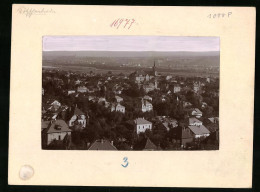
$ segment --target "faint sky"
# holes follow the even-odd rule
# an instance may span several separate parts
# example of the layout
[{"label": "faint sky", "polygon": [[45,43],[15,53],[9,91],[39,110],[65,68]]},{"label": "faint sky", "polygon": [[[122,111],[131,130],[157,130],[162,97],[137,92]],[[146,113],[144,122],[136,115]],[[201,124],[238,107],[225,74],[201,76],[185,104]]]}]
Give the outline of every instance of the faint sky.
[{"label": "faint sky", "polygon": [[185,37],[163,36],[43,36],[43,51],[189,51],[196,52],[215,51],[219,51],[219,37]]}]

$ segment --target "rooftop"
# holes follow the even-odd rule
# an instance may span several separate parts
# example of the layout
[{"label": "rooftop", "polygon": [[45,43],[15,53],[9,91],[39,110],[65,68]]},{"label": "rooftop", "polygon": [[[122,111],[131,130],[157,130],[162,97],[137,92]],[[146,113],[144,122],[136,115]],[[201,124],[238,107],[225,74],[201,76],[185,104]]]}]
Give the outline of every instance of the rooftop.
[{"label": "rooftop", "polygon": [[115,146],[114,146],[107,140],[96,140],[90,147],[88,150],[117,150]]},{"label": "rooftop", "polygon": [[71,128],[70,130],[69,128],[65,121],[63,120],[56,120],[52,122],[47,126],[49,127],[45,130],[47,134],[51,133],[67,132],[71,132]]},{"label": "rooftop", "polygon": [[199,123],[203,123],[201,121],[194,117],[190,117],[192,118],[189,118],[189,124]]},{"label": "rooftop", "polygon": [[199,126],[189,126],[189,127],[194,134],[197,135],[209,134],[210,132],[205,126],[201,125]]},{"label": "rooftop", "polygon": [[143,118],[138,118],[134,120],[135,124],[139,125],[142,124],[152,124],[152,123],[148,121]]}]

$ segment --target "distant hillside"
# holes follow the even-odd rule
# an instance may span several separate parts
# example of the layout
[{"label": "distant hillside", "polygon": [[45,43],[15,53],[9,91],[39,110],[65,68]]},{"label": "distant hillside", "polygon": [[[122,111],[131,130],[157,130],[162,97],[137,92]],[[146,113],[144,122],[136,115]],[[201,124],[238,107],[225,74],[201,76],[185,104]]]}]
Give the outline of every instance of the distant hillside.
[{"label": "distant hillside", "polygon": [[150,51],[144,52],[138,52],[118,51],[47,51],[43,52],[43,60],[50,60],[61,57],[177,57],[186,57],[207,56],[219,56],[219,52],[213,52],[215,51],[209,52],[154,52]]}]

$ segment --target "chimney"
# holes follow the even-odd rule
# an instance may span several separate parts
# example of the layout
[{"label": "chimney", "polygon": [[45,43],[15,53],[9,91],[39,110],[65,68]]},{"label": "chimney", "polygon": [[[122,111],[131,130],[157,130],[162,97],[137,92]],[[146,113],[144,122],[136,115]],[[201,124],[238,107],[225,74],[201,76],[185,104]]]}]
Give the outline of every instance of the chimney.
[{"label": "chimney", "polygon": [[111,145],[113,145],[113,141],[111,141]]}]

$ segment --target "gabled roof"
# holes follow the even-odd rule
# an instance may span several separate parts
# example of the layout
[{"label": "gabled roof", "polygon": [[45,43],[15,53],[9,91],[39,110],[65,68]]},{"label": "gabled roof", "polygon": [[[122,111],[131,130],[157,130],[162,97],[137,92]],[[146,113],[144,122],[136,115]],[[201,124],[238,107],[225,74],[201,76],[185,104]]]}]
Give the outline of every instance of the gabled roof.
[{"label": "gabled roof", "polygon": [[139,125],[142,124],[152,124],[152,123],[142,118],[138,118],[134,120],[135,124]]},{"label": "gabled roof", "polygon": [[115,96],[116,99],[123,99],[123,98],[119,96]]},{"label": "gabled roof", "polygon": [[205,126],[201,125],[199,126],[189,126],[190,130],[196,135],[198,135],[209,134],[210,132]]},{"label": "gabled roof", "polygon": [[157,147],[149,138],[145,138],[143,139],[139,142],[134,145],[134,150],[142,150],[146,151],[155,150],[160,150],[160,147]]},{"label": "gabled roof", "polygon": [[189,118],[189,124],[199,123],[203,123],[201,121],[194,117],[190,117],[192,118]]},{"label": "gabled roof", "polygon": [[74,114],[77,115],[84,115],[84,114],[81,110],[76,107],[75,106]]},{"label": "gabled roof", "polygon": [[52,133],[67,132],[71,132],[71,131],[68,126],[64,120],[55,120],[54,122],[50,123],[48,127],[45,132],[48,134]]},{"label": "gabled roof", "polygon": [[90,147],[88,150],[117,150],[115,146],[114,146],[107,140],[96,140]]},{"label": "gabled roof", "polygon": [[196,108],[192,111],[196,111],[196,113],[201,113],[202,115],[202,112],[197,108]]},{"label": "gabled roof", "polygon": [[153,144],[149,138],[147,138],[144,149],[142,150],[157,150],[158,149],[156,145],[154,143]]},{"label": "gabled roof", "polygon": [[151,99],[153,98],[147,95],[146,96],[145,94],[144,99]]},{"label": "gabled roof", "polygon": [[219,118],[217,117],[212,117],[210,118],[207,119],[212,123],[215,123],[219,121]]}]

